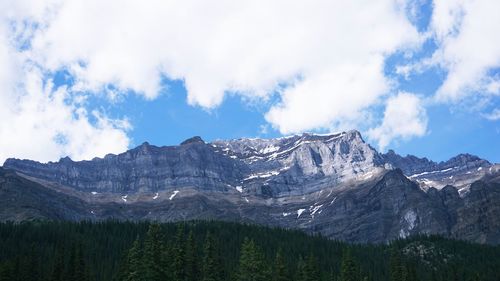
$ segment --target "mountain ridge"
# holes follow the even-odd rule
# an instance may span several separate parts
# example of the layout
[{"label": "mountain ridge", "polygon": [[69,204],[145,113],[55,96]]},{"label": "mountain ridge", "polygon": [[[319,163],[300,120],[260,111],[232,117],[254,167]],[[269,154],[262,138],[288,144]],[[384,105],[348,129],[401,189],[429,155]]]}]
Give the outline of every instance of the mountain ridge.
[{"label": "mountain ridge", "polygon": [[[422,233],[431,233],[486,243],[500,243],[500,192],[500,167],[473,155],[461,154],[446,161],[437,163],[427,159],[413,156],[400,156],[393,152],[380,153],[366,143],[358,131],[353,130],[336,134],[326,135],[305,134],[273,139],[253,139],[219,140],[207,143],[199,137],[190,138],[175,146],[154,146],[146,142],[123,153],[85,161],[75,161],[65,157],[57,162],[41,163],[29,160],[8,159],[2,168],[13,170],[15,176],[33,183],[37,192],[43,192],[44,187],[51,195],[41,196],[47,199],[54,196],[65,202],[74,202],[75,208],[62,204],[56,211],[42,212],[49,219],[60,219],[58,212],[70,212],[74,220],[97,220],[106,219],[175,221],[189,219],[213,219],[251,222],[288,228],[296,228],[313,233],[320,233],[328,237],[356,242],[380,242]],[[12,184],[4,188],[4,197],[14,220],[22,220],[29,202],[17,205],[11,194]],[[28,197],[34,190],[24,183]],[[39,209],[43,209],[43,205],[32,203]],[[4,210],[4,220],[8,219],[8,212]]]}]

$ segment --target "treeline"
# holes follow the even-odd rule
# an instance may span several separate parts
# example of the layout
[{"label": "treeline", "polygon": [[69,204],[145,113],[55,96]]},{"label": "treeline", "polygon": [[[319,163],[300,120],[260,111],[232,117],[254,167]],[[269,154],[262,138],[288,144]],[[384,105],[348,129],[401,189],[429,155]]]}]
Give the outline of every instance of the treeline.
[{"label": "treeline", "polygon": [[424,236],[395,241],[389,245],[356,245],[330,240],[320,236],[311,236],[297,231],[234,223],[197,221],[159,224],[108,221],[104,222],[33,222],[17,224],[9,223],[0,223],[0,280],[89,281],[112,280],[116,281],[193,280],[214,281],[218,280],[251,281],[267,280],[314,281],[380,280],[403,281],[439,281],[500,280],[500,247],[475,244],[432,236]]}]

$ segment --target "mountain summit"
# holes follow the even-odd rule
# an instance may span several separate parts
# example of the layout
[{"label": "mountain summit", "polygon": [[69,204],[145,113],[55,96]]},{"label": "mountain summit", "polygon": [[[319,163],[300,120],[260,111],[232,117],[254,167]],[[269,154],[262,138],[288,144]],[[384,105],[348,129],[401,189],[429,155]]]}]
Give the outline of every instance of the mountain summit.
[{"label": "mountain summit", "polygon": [[1,199],[0,218],[19,220],[38,218],[82,220],[120,219],[173,221],[189,219],[215,219],[252,222],[317,232],[332,238],[361,242],[380,242],[419,233],[436,233],[481,242],[500,243],[500,192],[499,167],[475,156],[463,154],[441,163],[409,155],[403,157],[391,151],[382,155],[365,142],[357,130],[327,135],[305,134],[273,139],[252,139],[218,140],[208,144],[199,137],[190,138],[179,145],[158,147],[147,143],[118,155],[109,155],[89,161],[73,161],[69,158],[44,164],[29,160],[7,159],[3,168],[14,171],[0,174]]}]

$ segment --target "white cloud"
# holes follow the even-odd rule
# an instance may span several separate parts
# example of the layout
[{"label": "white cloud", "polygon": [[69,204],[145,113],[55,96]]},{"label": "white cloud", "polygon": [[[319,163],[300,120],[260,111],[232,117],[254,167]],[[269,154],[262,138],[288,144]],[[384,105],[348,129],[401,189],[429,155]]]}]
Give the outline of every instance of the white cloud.
[{"label": "white cloud", "polygon": [[51,79],[44,79],[44,71],[30,60],[30,52],[23,49],[21,45],[33,35],[33,27],[24,25],[21,19],[28,17],[34,18],[45,13],[45,7],[32,3],[16,1],[9,7],[4,6],[5,2],[0,3],[0,73],[0,103],[2,107],[0,111],[0,164],[8,157],[28,158],[43,161],[56,160],[60,157],[68,155],[77,160],[91,158],[95,156],[103,156],[107,153],[120,152],[128,147],[129,141],[126,132],[130,127],[126,120],[111,120],[98,111],[88,114],[82,104],[76,101],[74,94],[70,94],[65,87],[54,88]]},{"label": "white cloud", "polygon": [[377,141],[380,149],[383,150],[395,139],[405,139],[422,136],[426,134],[428,121],[425,109],[422,104],[422,101],[415,95],[403,92],[395,96],[388,99],[385,110],[383,120],[381,125],[368,131],[368,136],[372,139]]},{"label": "white cloud", "polygon": [[[193,1],[154,0],[148,1],[55,0],[51,1],[17,1],[12,5],[0,4],[2,21],[0,34],[10,34],[0,39],[0,91],[0,100],[15,109],[0,112],[5,121],[0,126],[0,147],[13,147],[2,151],[0,160],[12,156],[49,160],[67,154],[79,159],[120,151],[128,147],[127,122],[109,119],[103,112],[87,112],[84,104],[74,101],[80,91],[107,92],[112,99],[119,91],[132,91],[148,99],[154,99],[160,94],[164,77],[183,80],[187,91],[189,104],[209,109],[220,105],[228,93],[241,95],[252,100],[266,100],[277,94],[280,102],[272,105],[264,117],[273,127],[286,134],[309,130],[369,126],[365,121],[372,115],[373,107],[384,103],[388,95],[395,90],[392,81],[384,75],[384,60],[391,53],[416,49],[427,35],[419,34],[408,18],[416,19],[419,0],[345,1]],[[451,71],[438,95],[447,98],[461,96],[462,89],[478,87],[498,92],[498,79],[485,76],[487,71],[498,63],[498,25],[491,9],[477,3],[438,1],[432,27],[441,47],[433,59]],[[418,97],[404,93],[388,99],[383,124],[369,132],[383,148],[393,139],[424,135],[426,128],[425,111]],[[54,89],[40,82],[44,74],[67,69],[77,81],[74,87]],[[410,111],[404,113],[409,124],[405,126],[396,119],[397,105],[407,106]],[[29,146],[29,141],[34,136],[44,143],[39,147]],[[17,44],[26,41],[31,44],[22,51]],[[12,20],[18,29],[10,30]],[[400,72],[408,74],[410,70],[401,68]],[[481,50],[480,55],[473,52],[474,48]],[[109,84],[117,89],[108,91]],[[487,21],[478,20],[483,14]]]},{"label": "white cloud", "polygon": [[500,110],[498,107],[491,112],[487,114],[483,114],[484,117],[489,120],[494,121],[500,120]]},{"label": "white cloud", "polygon": [[456,0],[440,0],[434,2],[434,10],[432,18],[431,27],[439,46],[433,58],[434,62],[442,66],[448,71],[448,75],[436,95],[437,100],[456,102],[472,94],[479,93],[483,95],[500,94],[498,85],[499,77],[489,75],[488,71],[500,67],[500,18],[498,14],[500,10],[500,2],[495,0],[480,0],[476,1]]},{"label": "white cloud", "polygon": [[89,159],[96,156],[103,156],[109,153],[120,153],[128,147],[129,141],[125,131],[131,127],[126,120],[111,120],[96,110],[89,114],[80,104],[67,101],[71,99],[65,87],[54,89],[50,80],[44,85],[40,71],[35,68],[25,70],[23,84],[17,90],[19,95],[11,99],[3,97],[0,130],[0,163],[9,157],[26,158],[42,161],[54,160],[67,155],[76,160]]},{"label": "white cloud", "polygon": [[51,70],[67,67],[77,79],[79,89],[98,91],[110,83],[123,90],[130,89],[149,98],[155,98],[159,93],[162,75],[174,79],[182,79],[185,83],[190,104],[210,108],[218,106],[228,91],[248,97],[265,99],[282,84],[290,85],[281,94],[282,102],[271,109],[265,118],[283,133],[295,132],[328,126],[346,120],[358,119],[359,113],[372,105],[389,89],[389,81],[383,76],[383,61],[385,56],[401,48],[411,48],[419,43],[419,34],[406,17],[406,5],[400,1],[289,1],[110,1],[66,1],[55,10],[43,30],[37,33],[33,42],[34,60]]}]

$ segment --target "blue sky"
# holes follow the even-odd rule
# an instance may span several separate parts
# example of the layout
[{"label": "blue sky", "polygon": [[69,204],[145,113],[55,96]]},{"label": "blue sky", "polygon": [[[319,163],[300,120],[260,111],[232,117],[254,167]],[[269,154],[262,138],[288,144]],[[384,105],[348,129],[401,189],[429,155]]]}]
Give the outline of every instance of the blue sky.
[{"label": "blue sky", "polygon": [[167,1],[162,4],[142,4],[132,0],[122,7],[103,4],[98,1],[21,1],[15,4],[3,4],[0,20],[0,62],[1,101],[5,106],[0,127],[0,161],[12,157],[49,161],[68,155],[74,159],[85,159],[123,151],[147,141],[156,145],[174,145],[197,134],[207,141],[246,137],[268,138],[304,132],[328,133],[351,129],[360,130],[367,141],[379,150],[393,149],[402,155],[411,154],[441,161],[460,153],[472,153],[494,162],[500,162],[500,42],[498,38],[500,22],[492,11],[499,3],[485,0],[467,4],[457,1],[387,1],[363,5],[328,1],[303,6],[293,1],[258,4],[217,1],[210,3]]}]

